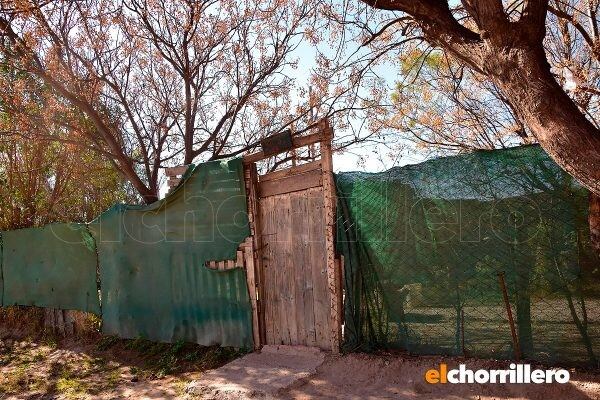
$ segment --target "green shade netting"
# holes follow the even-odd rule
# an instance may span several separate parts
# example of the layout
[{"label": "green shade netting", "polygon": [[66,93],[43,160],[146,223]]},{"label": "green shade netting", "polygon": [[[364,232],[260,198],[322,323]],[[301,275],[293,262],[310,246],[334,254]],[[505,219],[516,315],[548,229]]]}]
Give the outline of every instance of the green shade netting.
[{"label": "green shade netting", "polygon": [[545,362],[560,362],[596,366],[600,347],[600,264],[590,245],[588,218],[588,193],[560,168],[536,145],[504,150],[486,151],[437,159],[380,173],[343,173],[335,176],[339,198],[337,248],[345,257],[345,349],[399,349],[418,354],[442,354],[513,359],[514,349],[498,274],[504,275],[522,353],[525,358]]},{"label": "green shade netting", "polygon": [[211,260],[236,259],[236,251],[240,243],[250,234],[246,209],[246,199],[241,158],[229,161],[216,161],[198,165],[187,173],[183,183],[163,200],[147,206],[116,205],[96,219],[90,226],[98,247],[102,288],[102,302],[103,332],[126,338],[142,337],[157,341],[173,342],[181,340],[206,345],[218,344],[226,346],[252,347],[251,309],[244,269],[214,271],[205,267],[205,262]]},{"label": "green shade netting", "polygon": [[53,224],[38,228],[31,228],[2,232],[2,248],[1,257],[3,288],[3,306],[22,305],[85,311],[100,314],[100,308],[96,277],[97,263],[95,244],[86,226],[81,224]]}]

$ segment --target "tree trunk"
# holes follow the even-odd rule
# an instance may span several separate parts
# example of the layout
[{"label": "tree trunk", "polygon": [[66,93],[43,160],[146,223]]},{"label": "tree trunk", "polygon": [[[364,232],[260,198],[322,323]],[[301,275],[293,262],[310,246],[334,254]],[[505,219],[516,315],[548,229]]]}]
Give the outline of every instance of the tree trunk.
[{"label": "tree trunk", "polygon": [[511,269],[514,277],[514,286],[516,309],[516,317],[517,331],[521,356],[527,358],[532,356],[534,351],[532,322],[531,317],[531,289],[530,291],[531,272],[535,266],[534,250],[530,248],[527,239],[528,233],[524,228],[513,227],[513,242],[510,246]]},{"label": "tree trunk", "polygon": [[526,2],[518,21],[509,21],[502,2],[478,0],[462,2],[466,10],[477,26],[477,30],[472,30],[457,20],[447,1],[428,0],[361,0],[377,9],[402,11],[413,17],[421,29],[426,40],[434,46],[438,46],[453,55],[467,66],[479,72],[493,82],[516,111],[520,120],[528,126],[542,147],[559,165],[593,193],[600,195],[600,133],[577,107],[554,78],[550,70],[543,45],[547,7],[547,2]]},{"label": "tree trunk", "polygon": [[483,71],[492,79],[509,101],[517,110],[521,119],[527,124],[542,147],[561,167],[594,193],[600,195],[600,132],[582,113],[559,85],[552,75],[542,47],[520,46],[516,42],[499,49],[495,47],[486,52],[487,63]]},{"label": "tree trunk", "polygon": [[591,192],[589,200],[589,214],[588,218],[589,220],[590,238],[592,246],[598,256],[600,256],[600,197],[592,193]]},{"label": "tree trunk", "polygon": [[532,357],[534,349],[533,342],[533,335],[531,315],[531,299],[530,295],[528,277],[518,276],[517,278],[516,291],[516,312],[518,332],[519,344],[523,358]]}]

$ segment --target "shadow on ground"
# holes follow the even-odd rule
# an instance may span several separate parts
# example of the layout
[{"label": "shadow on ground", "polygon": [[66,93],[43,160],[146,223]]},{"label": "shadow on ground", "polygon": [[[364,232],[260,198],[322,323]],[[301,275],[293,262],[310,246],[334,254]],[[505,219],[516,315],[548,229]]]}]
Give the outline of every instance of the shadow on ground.
[{"label": "shadow on ground", "polygon": [[[395,354],[372,355],[357,353],[341,356],[314,354],[289,364],[272,353],[252,354],[239,358],[242,353],[234,350],[180,343],[172,344],[160,344],[142,340],[123,340],[112,337],[99,337],[74,340],[57,341],[51,337],[40,337],[35,340],[0,338],[0,399],[120,399],[124,398],[143,399],[181,398],[191,395],[200,398],[223,399],[255,398],[259,397],[293,399],[391,399],[532,399],[600,399],[600,372],[571,370],[571,381],[566,384],[519,385],[511,384],[429,385],[424,380],[425,371],[445,363],[451,368],[463,363],[472,369],[494,369],[507,368],[509,363],[504,361],[465,359],[438,357],[413,357]],[[235,362],[217,368],[237,358]],[[193,386],[200,390],[190,390]]]},{"label": "shadow on ground", "polygon": [[208,347],[184,343],[167,344],[151,342],[143,339],[127,340],[100,336],[63,340],[43,336],[35,339],[0,338],[0,398],[40,399],[51,398],[171,398],[183,396],[186,385],[206,370],[216,368],[230,361],[243,353],[230,348]]}]

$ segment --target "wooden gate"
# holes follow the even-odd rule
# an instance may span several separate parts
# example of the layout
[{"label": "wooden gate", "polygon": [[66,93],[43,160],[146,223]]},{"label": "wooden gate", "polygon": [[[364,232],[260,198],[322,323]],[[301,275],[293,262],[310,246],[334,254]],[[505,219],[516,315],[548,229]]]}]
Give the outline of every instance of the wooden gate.
[{"label": "wooden gate", "polygon": [[261,175],[257,175],[255,162],[273,155],[262,152],[245,156],[246,182],[249,193],[249,212],[253,242],[254,271],[248,271],[250,290],[255,312],[255,340],[262,344],[307,345],[338,352],[341,338],[341,313],[342,307],[341,264],[335,257],[334,245],[335,193],[333,182],[331,150],[332,130],[326,120],[319,123],[319,131],[311,135],[292,138],[291,149],[319,143],[321,152],[320,160]]}]

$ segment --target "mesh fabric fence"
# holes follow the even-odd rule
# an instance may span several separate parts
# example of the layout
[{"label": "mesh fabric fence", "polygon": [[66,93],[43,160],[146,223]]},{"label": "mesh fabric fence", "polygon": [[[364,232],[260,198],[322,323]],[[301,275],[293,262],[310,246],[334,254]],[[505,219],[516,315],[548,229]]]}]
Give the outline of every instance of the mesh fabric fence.
[{"label": "mesh fabric fence", "polygon": [[337,248],[345,257],[345,349],[400,349],[419,354],[441,354],[499,358],[514,358],[513,341],[499,276],[503,277],[516,328],[519,346],[524,358],[549,363],[557,362],[596,366],[600,347],[600,264],[589,243],[588,193],[546,156],[537,145],[505,150],[484,152],[432,160],[418,165],[395,168],[382,173],[343,173],[336,176],[339,200]]}]

